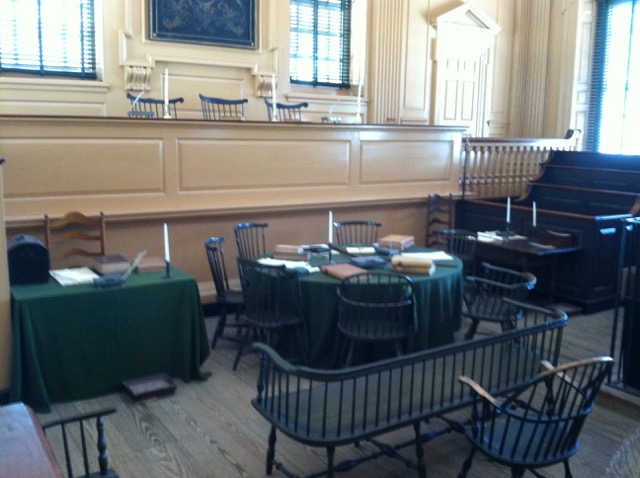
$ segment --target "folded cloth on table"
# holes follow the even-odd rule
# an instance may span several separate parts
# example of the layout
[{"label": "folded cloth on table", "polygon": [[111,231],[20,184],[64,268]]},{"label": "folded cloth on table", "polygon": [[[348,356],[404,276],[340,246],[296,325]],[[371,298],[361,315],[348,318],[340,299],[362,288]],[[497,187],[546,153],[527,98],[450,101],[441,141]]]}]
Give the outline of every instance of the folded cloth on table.
[{"label": "folded cloth on table", "polygon": [[421,274],[430,275],[435,272],[435,263],[432,258],[424,257],[416,257],[400,255],[393,255],[391,262],[393,271],[398,272],[412,274]]},{"label": "folded cloth on table", "polygon": [[330,275],[339,279],[343,279],[362,273],[368,272],[364,269],[351,264],[345,263],[341,263],[339,264],[329,264],[321,266],[321,271],[326,274]]}]

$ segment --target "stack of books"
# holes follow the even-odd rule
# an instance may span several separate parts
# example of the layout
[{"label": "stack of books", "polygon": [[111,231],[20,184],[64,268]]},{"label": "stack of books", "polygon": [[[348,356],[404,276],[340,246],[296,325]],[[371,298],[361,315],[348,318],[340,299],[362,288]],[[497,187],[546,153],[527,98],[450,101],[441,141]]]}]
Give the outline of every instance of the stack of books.
[{"label": "stack of books", "polygon": [[307,255],[304,246],[298,245],[293,245],[279,244],[275,246],[274,253],[274,258],[284,260],[303,261],[307,261]]},{"label": "stack of books", "polygon": [[406,235],[395,234],[392,234],[379,238],[378,241],[379,246],[385,247],[391,249],[396,249],[402,251],[407,249],[415,245],[415,241],[414,236]]},{"label": "stack of books", "polygon": [[131,264],[129,260],[120,254],[109,254],[105,255],[92,256],[91,268],[101,275],[121,274],[127,271]]},{"label": "stack of books", "polygon": [[409,257],[399,254],[393,256],[391,262],[393,271],[404,274],[411,274],[430,275],[435,272],[435,263],[432,258],[422,257]]}]

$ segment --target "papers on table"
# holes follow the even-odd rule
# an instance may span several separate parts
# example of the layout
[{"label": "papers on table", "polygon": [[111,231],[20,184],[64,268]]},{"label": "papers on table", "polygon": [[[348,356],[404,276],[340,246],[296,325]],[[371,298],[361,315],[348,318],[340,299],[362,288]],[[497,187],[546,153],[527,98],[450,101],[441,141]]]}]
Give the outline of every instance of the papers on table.
[{"label": "papers on table", "polygon": [[498,234],[498,231],[484,231],[476,233],[479,241],[488,242],[493,242],[507,240],[525,239],[527,237],[515,234],[506,237]]},{"label": "papers on table", "polygon": [[346,250],[348,254],[360,255],[361,254],[375,254],[376,252],[373,246],[348,246],[344,248]]},{"label": "papers on table", "polygon": [[423,252],[407,253],[405,252],[401,253],[401,256],[411,258],[422,259],[422,258],[426,259],[430,259],[434,261],[451,260],[455,259],[452,256],[443,251],[436,251],[432,252]]},{"label": "papers on table", "polygon": [[72,268],[55,270],[51,270],[50,274],[60,285],[65,286],[87,284],[93,283],[94,279],[101,277],[91,269],[87,267],[80,267],[78,268]]},{"label": "papers on table", "polygon": [[311,266],[308,262],[304,261],[295,261],[278,259],[268,258],[262,258],[258,260],[258,262],[265,265],[278,266],[284,266],[288,269],[304,269],[311,273],[319,272],[319,268]]}]

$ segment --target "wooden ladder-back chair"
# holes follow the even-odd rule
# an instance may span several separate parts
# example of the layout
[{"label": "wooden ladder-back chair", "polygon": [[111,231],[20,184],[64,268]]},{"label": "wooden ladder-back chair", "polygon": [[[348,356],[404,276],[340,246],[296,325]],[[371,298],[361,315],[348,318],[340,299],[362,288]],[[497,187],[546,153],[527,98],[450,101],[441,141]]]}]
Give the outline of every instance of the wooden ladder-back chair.
[{"label": "wooden ladder-back chair", "polygon": [[377,242],[379,230],[381,226],[381,223],[367,220],[354,220],[350,221],[346,221],[334,222],[333,226],[335,232],[337,244],[371,244]]},{"label": "wooden ladder-back chair", "polygon": [[444,196],[434,194],[427,197],[426,237],[426,247],[437,247],[438,241],[434,234],[438,230],[445,229],[450,230],[454,228],[454,203],[452,195]]},{"label": "wooden ladder-back chair", "polygon": [[458,477],[464,478],[470,468],[475,452],[480,451],[493,461],[511,467],[511,477],[520,478],[527,470],[539,477],[543,477],[536,469],[563,462],[566,478],[572,477],[568,461],[579,449],[579,436],[588,415],[593,409],[596,396],[604,381],[610,374],[614,360],[609,357],[596,357],[566,364],[555,368],[548,362],[543,363],[547,369],[529,383],[502,397],[493,397],[470,377],[460,377],[460,381],[471,388],[474,401],[471,412],[471,420],[465,434],[473,447]]},{"label": "wooden ladder-back chair", "polygon": [[[276,104],[277,116],[277,121],[282,122],[302,122],[302,108],[308,108],[309,104],[306,102],[291,104],[285,104],[277,102]],[[265,102],[267,109],[267,114],[270,122],[273,118],[273,103],[269,100],[265,98]]]},{"label": "wooden ladder-back chair", "polygon": [[223,245],[225,240],[224,236],[212,237],[205,241],[205,248],[216,292],[216,302],[219,307],[219,320],[211,344],[211,349],[215,348],[218,339],[222,338],[239,342],[241,341],[240,337],[228,337],[223,335],[225,327],[227,326],[227,312],[231,311],[236,313],[236,322],[228,325],[239,328],[243,328],[244,323],[240,322],[240,315],[244,308],[244,302],[242,291],[233,289],[229,286],[229,282],[225,262]]},{"label": "wooden ladder-back chair", "polygon": [[342,280],[338,289],[338,328],[346,340],[347,347],[344,365],[349,366],[353,363],[354,344],[359,343],[366,343],[376,347],[383,343],[389,343],[393,345],[397,357],[403,353],[403,343],[412,337],[417,325],[417,317],[415,307],[415,300],[412,281],[404,275],[388,272],[369,271]]},{"label": "wooden ladder-back chair", "polygon": [[241,358],[250,345],[252,334],[257,334],[263,338],[259,340],[272,347],[276,347],[277,334],[287,328],[294,329],[296,340],[293,356],[306,364],[307,347],[304,338],[304,323],[298,277],[289,273],[284,266],[264,265],[254,260],[238,258],[238,267],[241,277],[246,278],[241,281],[245,305],[244,319],[248,325],[245,329],[242,343],[237,353],[233,367],[234,371]]},{"label": "wooden ladder-back chair", "polygon": [[537,280],[533,274],[514,270],[485,263],[481,263],[482,270],[479,276],[465,276],[465,283],[463,317],[471,319],[471,324],[465,336],[468,340],[473,338],[481,321],[498,323],[502,330],[512,328],[514,309],[502,299],[511,299],[517,301],[524,301],[530,291],[535,287]]},{"label": "wooden ladder-back chair", "polygon": [[[127,92],[127,97],[130,101],[129,117],[133,118],[154,119],[164,119],[164,100],[160,99],[136,97]],[[172,118],[178,118],[178,113],[177,104],[185,102],[183,97],[168,99],[169,111]]]},{"label": "wooden ladder-back chair", "polygon": [[44,218],[45,226],[45,245],[49,251],[51,262],[58,262],[70,265],[86,265],[81,263],[77,264],[71,264],[74,258],[88,257],[106,254],[106,225],[104,213],[100,212],[98,217],[89,217],[77,211],[70,211],[60,218],[54,220],[45,214]]},{"label": "wooden ladder-back chair", "polygon": [[246,99],[226,99],[206,96],[199,93],[204,120],[223,121],[245,121],[244,106],[249,101]]}]

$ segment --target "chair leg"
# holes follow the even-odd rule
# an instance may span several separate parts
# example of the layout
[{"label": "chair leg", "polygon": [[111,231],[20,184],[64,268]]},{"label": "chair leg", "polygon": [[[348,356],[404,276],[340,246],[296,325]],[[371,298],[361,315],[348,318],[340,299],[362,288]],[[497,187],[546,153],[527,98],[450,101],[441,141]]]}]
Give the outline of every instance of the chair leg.
[{"label": "chair leg", "polygon": [[571,472],[568,459],[563,462],[564,466],[565,472],[565,478],[573,478],[572,472]]},{"label": "chair leg", "polygon": [[245,349],[249,342],[249,336],[251,331],[251,327],[246,327],[245,333],[243,338],[242,339],[237,353],[234,362],[233,366],[233,370],[235,371],[243,354]]},{"label": "chair leg", "polygon": [[420,427],[420,422],[418,422],[413,424],[415,435],[416,461],[418,472],[420,478],[426,478],[426,465],[424,457],[424,451]]},{"label": "chair leg", "polygon": [[272,426],[268,440],[268,447],[266,465],[266,475],[272,475],[275,456],[276,432],[275,426]]},{"label": "chair leg", "polygon": [[465,335],[465,339],[472,339],[474,336],[476,332],[479,325],[479,320],[475,319],[472,319],[472,322],[470,326]]},{"label": "chair leg", "polygon": [[327,478],[333,478],[334,476],[334,467],[335,447],[333,446],[329,446],[331,447],[327,447]]},{"label": "chair leg", "polygon": [[473,447],[470,453],[463,464],[463,466],[461,470],[458,475],[458,478],[466,478],[468,472],[470,468],[476,451],[476,447]]},{"label": "chair leg", "polygon": [[211,349],[215,348],[218,339],[223,333],[224,329],[226,325],[226,311],[223,307],[220,311],[219,318],[215,332],[212,341],[211,345]]},{"label": "chair leg", "polygon": [[514,478],[522,478],[525,472],[525,469],[520,467],[512,467],[511,470],[511,477]]}]

